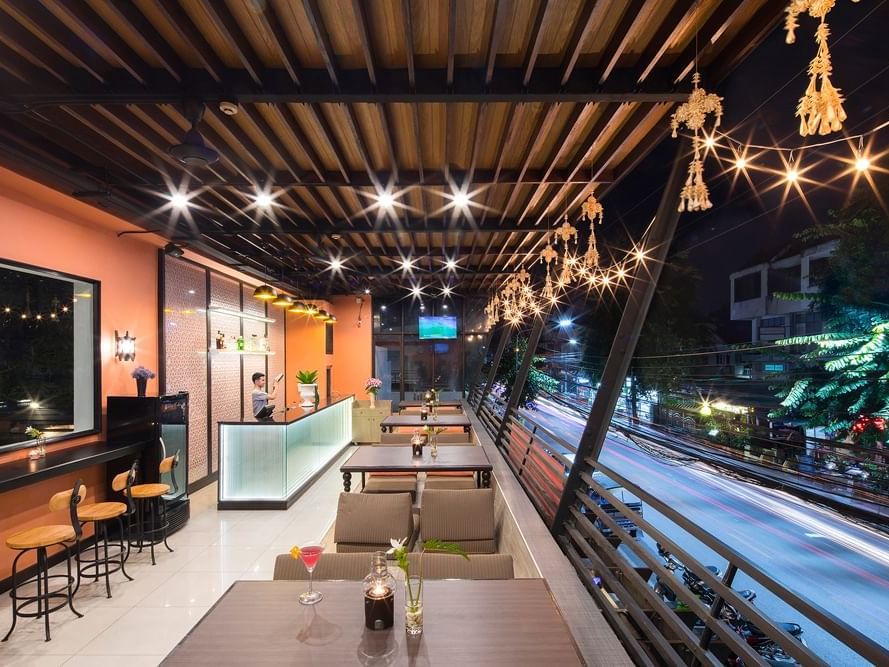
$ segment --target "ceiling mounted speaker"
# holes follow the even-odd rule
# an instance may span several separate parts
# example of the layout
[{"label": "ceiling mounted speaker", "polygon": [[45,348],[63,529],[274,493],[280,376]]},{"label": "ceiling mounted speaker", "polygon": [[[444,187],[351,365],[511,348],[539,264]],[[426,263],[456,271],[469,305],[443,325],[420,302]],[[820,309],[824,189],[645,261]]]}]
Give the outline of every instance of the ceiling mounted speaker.
[{"label": "ceiling mounted speaker", "polygon": [[169,256],[176,258],[182,257],[184,255],[184,251],[182,247],[174,243],[170,242],[164,246],[164,253]]},{"label": "ceiling mounted speaker", "polygon": [[204,140],[197,127],[203,115],[203,103],[191,101],[185,104],[185,113],[191,123],[191,128],[184,136],[182,143],[170,147],[169,152],[182,163],[194,167],[204,167],[217,161],[220,155],[214,150],[206,146]]}]

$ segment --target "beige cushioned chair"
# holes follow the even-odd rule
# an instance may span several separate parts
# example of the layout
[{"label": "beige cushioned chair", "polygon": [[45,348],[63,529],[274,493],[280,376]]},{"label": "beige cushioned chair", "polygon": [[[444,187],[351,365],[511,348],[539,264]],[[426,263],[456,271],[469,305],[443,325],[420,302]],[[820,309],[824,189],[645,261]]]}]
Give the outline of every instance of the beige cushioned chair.
[{"label": "beige cushioned chair", "polygon": [[414,544],[414,523],[411,507],[411,495],[407,493],[370,494],[344,493],[340,494],[334,530],[334,539],[337,553],[373,552],[379,550],[387,551],[391,546],[390,539],[409,538],[409,544]]},{"label": "beige cushioned chair", "polygon": [[468,553],[496,553],[496,543],[493,489],[454,490],[428,489],[423,493],[420,515],[423,540],[434,538],[457,543]]},{"label": "beige cushioned chair", "polygon": [[[422,572],[425,579],[514,579],[513,557],[509,554],[474,554],[469,556],[469,560],[457,555],[434,553],[427,553],[422,556]],[[420,553],[410,553],[408,557],[412,573],[419,573]]]},{"label": "beige cushioned chair", "polygon": [[[357,553],[326,553],[322,554],[314,570],[314,580],[349,580],[360,581],[370,572],[373,553]],[[289,553],[277,555],[275,563],[273,579],[278,580],[308,580],[308,573],[302,562],[294,559]]]}]

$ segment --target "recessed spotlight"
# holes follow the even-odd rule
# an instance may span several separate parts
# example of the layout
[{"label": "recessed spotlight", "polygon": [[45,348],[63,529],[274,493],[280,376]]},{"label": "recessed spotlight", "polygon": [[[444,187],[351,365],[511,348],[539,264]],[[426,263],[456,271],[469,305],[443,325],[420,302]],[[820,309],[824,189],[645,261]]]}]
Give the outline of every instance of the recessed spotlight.
[{"label": "recessed spotlight", "polygon": [[4,312],[6,313],[10,313],[11,312],[11,308],[7,306],[7,307],[4,308]]},{"label": "recessed spotlight", "polygon": [[571,326],[572,324],[572,320],[568,318],[563,318],[559,320],[559,326],[563,328],[566,328]]},{"label": "recessed spotlight", "polygon": [[337,271],[341,269],[343,264],[339,258],[332,258],[330,261],[330,267],[333,271]]},{"label": "recessed spotlight", "polygon": [[61,310],[64,312],[68,312],[69,308],[67,306],[63,306]]},{"label": "recessed spotlight", "polygon": [[459,209],[463,209],[468,207],[470,200],[469,195],[461,191],[456,193],[453,197],[453,203],[455,208]]},{"label": "recessed spotlight", "polygon": [[569,340],[569,344],[574,345],[575,345],[578,343],[577,339],[573,339],[573,338]]},{"label": "recessed spotlight", "polygon": [[366,295],[370,295],[371,294],[371,290],[369,288],[365,288],[364,290],[364,294]]},{"label": "recessed spotlight", "polygon": [[267,192],[258,192],[254,198],[256,206],[260,208],[268,208],[272,206],[273,202],[273,197]]},{"label": "recessed spotlight", "polygon": [[387,306],[384,304],[382,305],[381,306],[381,311],[385,311],[387,310]]},{"label": "recessed spotlight", "polygon": [[416,285],[412,287],[411,291],[414,296],[419,296],[422,294],[422,290],[420,286]]},{"label": "recessed spotlight", "polygon": [[[451,295],[452,291],[450,287],[450,286],[445,285],[442,289],[442,295],[447,297]],[[447,305],[445,304],[444,308],[447,308]]]},{"label": "recessed spotlight", "polygon": [[444,309],[442,310],[448,310],[448,306],[447,304],[443,304],[442,308]]},{"label": "recessed spotlight", "polygon": [[172,207],[180,210],[185,209],[189,204],[189,197],[185,194],[180,192],[176,192],[170,196],[169,200]]},{"label": "recessed spotlight", "polygon": [[392,209],[395,200],[393,195],[389,191],[385,191],[380,193],[378,197],[378,203],[382,208],[387,209]]},{"label": "recessed spotlight", "polygon": [[457,268],[458,264],[457,265],[457,260],[453,259],[448,259],[446,263],[446,268],[449,270],[454,270]]},{"label": "recessed spotlight", "polygon": [[402,270],[406,271],[410,271],[413,267],[413,260],[408,257],[406,258],[402,258],[401,266]]}]

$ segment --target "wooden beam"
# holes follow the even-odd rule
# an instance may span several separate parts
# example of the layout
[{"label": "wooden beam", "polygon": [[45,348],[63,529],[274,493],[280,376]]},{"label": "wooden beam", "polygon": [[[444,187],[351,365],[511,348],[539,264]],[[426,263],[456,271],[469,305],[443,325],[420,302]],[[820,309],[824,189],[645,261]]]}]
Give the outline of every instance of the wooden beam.
[{"label": "wooden beam", "polygon": [[531,39],[531,46],[523,65],[524,74],[522,79],[523,86],[527,86],[532,76],[539,52],[541,44],[542,32],[542,27],[549,4],[548,0],[539,0],[537,9],[530,33]]},{"label": "wooden beam", "polygon": [[[603,60],[606,64],[597,80],[601,86],[611,75],[629,43],[632,33],[632,27],[643,7],[641,0],[631,0],[621,17],[604,51],[605,56]],[[655,3],[659,0],[651,0]]]},{"label": "wooden beam", "polygon": [[272,36],[272,44],[278,54],[294,85],[300,86],[300,63],[284,29],[281,20],[273,3],[263,2],[260,10],[255,13],[262,26]]},{"label": "wooden beam", "polygon": [[303,0],[303,5],[312,30],[317,42],[323,60],[329,76],[335,87],[339,88],[340,83],[338,66],[335,59],[336,57],[331,43],[329,38],[329,34],[322,22],[317,0]]},{"label": "wooden beam", "polygon": [[227,69],[218,56],[181,6],[177,0],[156,0],[155,8],[160,11],[169,25],[185,43],[190,45],[203,66],[211,75],[216,82],[221,82],[227,78]]},{"label": "wooden beam", "polygon": [[648,47],[640,57],[639,62],[644,66],[637,80],[641,83],[650,75],[669,48],[686,27],[691,24],[696,12],[700,11],[701,3],[687,5],[679,1],[670,10],[650,40]]},{"label": "wooden beam", "polygon": [[490,85],[493,75],[496,62],[497,52],[501,38],[503,18],[503,10],[502,5],[505,0],[495,0],[493,8],[494,14],[490,36],[487,47],[486,54],[486,67],[485,84]]},{"label": "wooden beam", "polygon": [[402,15],[404,30],[404,34],[405,50],[407,65],[409,86],[411,90],[415,90],[416,82],[413,31],[412,18],[410,4],[412,0],[402,0]]},{"label": "wooden beam", "polygon": [[591,18],[596,5],[596,0],[584,0],[578,17],[567,45],[566,53],[561,80],[561,85],[565,86],[574,70],[578,59],[580,55],[582,45],[591,27]]},{"label": "wooden beam", "polygon": [[[66,26],[70,32],[69,45],[94,52],[93,47],[83,42],[71,31],[70,26],[75,25],[100,43],[135,80],[144,85],[150,82],[151,69],[125,41],[118,33],[114,32],[101,16],[97,13],[83,0],[67,0],[63,3],[56,0],[41,0],[43,5],[52,7],[63,15]],[[53,16],[48,12],[36,12],[37,4],[32,0],[28,3],[31,8],[29,15],[33,15],[32,20],[49,20],[48,15]],[[59,31],[62,37],[65,32]]]},{"label": "wooden beam", "polygon": [[262,74],[264,66],[224,2],[208,2],[203,5],[214,26],[234,52],[243,66],[257,85],[262,85]]},{"label": "wooden beam", "polygon": [[455,66],[454,62],[456,47],[456,11],[457,7],[456,0],[449,0],[448,5],[447,62],[447,86],[449,90],[454,85],[454,74]]},{"label": "wooden beam", "polygon": [[[12,15],[0,19],[0,43],[19,54],[23,58],[46,71],[67,86],[72,83],[77,73],[77,69],[73,67],[70,63],[14,19]],[[96,73],[89,73],[101,81],[103,77]]]},{"label": "wooden beam", "polygon": [[369,27],[366,8],[364,0],[353,0],[352,4],[356,20],[359,38],[364,56],[368,74],[372,85],[376,87],[376,65],[374,53]]}]

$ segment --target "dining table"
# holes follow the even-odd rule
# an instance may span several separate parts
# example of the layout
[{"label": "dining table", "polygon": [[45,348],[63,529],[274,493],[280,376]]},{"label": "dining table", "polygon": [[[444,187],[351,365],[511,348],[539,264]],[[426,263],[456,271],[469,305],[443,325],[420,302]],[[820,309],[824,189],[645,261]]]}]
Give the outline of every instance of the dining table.
[{"label": "dining table", "polygon": [[[428,401],[418,400],[403,400],[398,403],[399,411],[408,408],[420,408],[425,405],[428,405]],[[462,410],[463,405],[461,400],[442,400],[437,403],[437,407],[440,408],[458,409]]]},{"label": "dining table", "polygon": [[345,492],[350,492],[352,475],[360,472],[362,476],[362,489],[364,486],[366,473],[382,472],[407,474],[463,471],[470,471],[476,473],[476,483],[478,487],[489,488],[491,472],[493,467],[484,449],[478,446],[440,446],[434,456],[430,447],[424,447],[420,456],[413,455],[411,447],[385,447],[369,445],[357,446],[351,456],[341,465],[340,470],[343,475],[343,487]]},{"label": "dining table", "polygon": [[434,419],[431,415],[424,419],[422,413],[407,413],[405,414],[391,415],[383,419],[381,423],[381,429],[383,433],[392,433],[395,428],[422,428],[427,426],[441,428],[462,428],[464,433],[471,434],[472,422],[465,414],[438,414]]},{"label": "dining table", "polygon": [[396,666],[477,665],[513,667],[549,665],[565,667],[585,664],[544,579],[512,579],[504,580],[426,580],[423,585],[423,633],[418,636],[406,636],[404,620],[404,588],[400,582],[396,588],[394,626],[383,630],[366,629],[361,581],[315,581],[314,588],[324,596],[316,605],[302,606],[297,599],[308,583],[303,581],[236,581],[163,661],[162,665],[379,665]]}]

